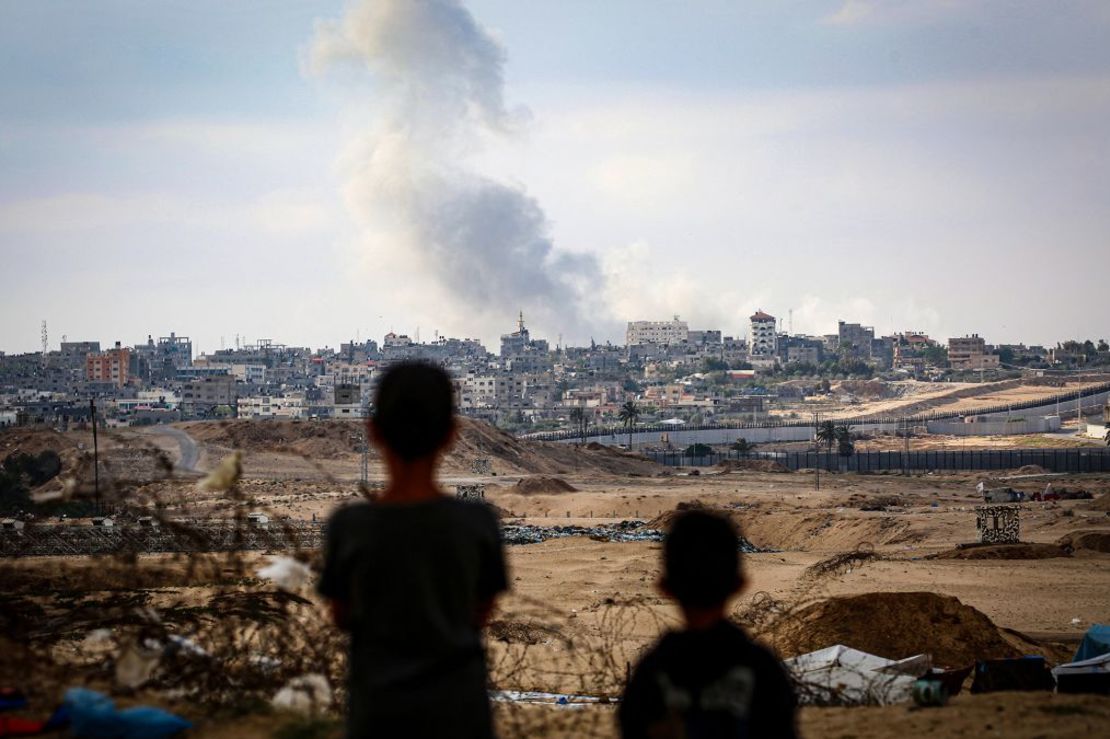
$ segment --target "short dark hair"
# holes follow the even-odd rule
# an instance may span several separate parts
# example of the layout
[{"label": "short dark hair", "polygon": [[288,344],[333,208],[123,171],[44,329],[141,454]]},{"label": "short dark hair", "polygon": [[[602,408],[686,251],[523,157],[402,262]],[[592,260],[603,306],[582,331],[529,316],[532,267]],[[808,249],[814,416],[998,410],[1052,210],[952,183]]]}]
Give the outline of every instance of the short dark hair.
[{"label": "short dark hair", "polygon": [[453,387],[450,378],[442,368],[426,362],[402,362],[389,368],[379,382],[374,400],[373,422],[378,438],[404,461],[411,461],[431,455],[443,446],[452,430],[454,421]]},{"label": "short dark hair", "polygon": [[739,550],[739,534],[731,520],[706,511],[694,510],[681,513],[673,522],[664,544],[664,585],[680,604],[693,607],[713,607],[724,603],[742,584]]}]

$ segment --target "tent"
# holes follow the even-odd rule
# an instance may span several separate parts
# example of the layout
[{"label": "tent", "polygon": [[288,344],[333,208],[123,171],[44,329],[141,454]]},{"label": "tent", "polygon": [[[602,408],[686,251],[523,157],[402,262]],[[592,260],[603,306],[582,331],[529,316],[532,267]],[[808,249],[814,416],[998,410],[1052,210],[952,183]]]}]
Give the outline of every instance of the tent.
[{"label": "tent", "polygon": [[1058,666],[1051,671],[1056,680],[1058,692],[1063,693],[1098,693],[1110,696],[1110,652],[1092,658]]},{"label": "tent", "polygon": [[1076,662],[1090,659],[1110,652],[1110,625],[1094,624],[1087,631],[1074,657]]},{"label": "tent", "polygon": [[685,425],[685,421],[679,418],[671,418],[658,422],[662,425],[667,425],[674,426]]},{"label": "tent", "polygon": [[931,660],[928,655],[917,655],[901,660],[891,660],[842,645],[837,645],[785,660],[784,665],[795,680],[800,702],[821,705],[891,704],[910,699],[913,682],[930,670]]}]

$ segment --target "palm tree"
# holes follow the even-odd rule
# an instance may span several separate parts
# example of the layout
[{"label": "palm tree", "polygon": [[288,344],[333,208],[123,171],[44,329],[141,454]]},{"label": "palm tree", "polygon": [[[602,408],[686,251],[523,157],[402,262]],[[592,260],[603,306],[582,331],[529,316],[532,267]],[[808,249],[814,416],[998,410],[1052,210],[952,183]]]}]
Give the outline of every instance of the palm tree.
[{"label": "palm tree", "polygon": [[852,455],[854,451],[854,445],[851,438],[851,426],[847,424],[839,426],[835,428],[835,435],[838,447],[838,454],[844,457],[848,457]]},{"label": "palm tree", "polygon": [[837,426],[833,421],[824,421],[817,426],[816,435],[817,442],[822,442],[826,444],[828,452],[831,452],[833,445],[838,441]]},{"label": "palm tree", "polygon": [[579,407],[574,407],[571,411],[569,415],[570,420],[574,426],[583,444],[585,444],[588,419],[583,408]]},{"label": "palm tree", "polygon": [[629,400],[623,404],[620,410],[619,418],[629,434],[629,441],[628,448],[632,449],[632,432],[641,412],[639,408],[634,401]]}]

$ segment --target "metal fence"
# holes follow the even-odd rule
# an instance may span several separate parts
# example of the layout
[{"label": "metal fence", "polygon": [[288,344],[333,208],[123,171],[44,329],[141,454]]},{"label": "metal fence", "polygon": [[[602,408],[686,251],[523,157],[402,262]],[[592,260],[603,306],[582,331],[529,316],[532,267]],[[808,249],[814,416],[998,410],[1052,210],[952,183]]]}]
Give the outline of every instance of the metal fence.
[{"label": "metal fence", "polygon": [[691,456],[680,450],[644,452],[645,457],[669,466],[712,466],[726,460],[765,460],[777,462],[792,471],[818,468],[831,471],[878,472],[909,470],[920,471],[966,471],[1011,470],[1030,465],[1036,465],[1050,472],[1067,473],[1110,472],[1110,449],[1090,448],[1069,449],[1017,449],[909,451],[862,451],[845,458],[834,452],[711,452],[701,456]]}]

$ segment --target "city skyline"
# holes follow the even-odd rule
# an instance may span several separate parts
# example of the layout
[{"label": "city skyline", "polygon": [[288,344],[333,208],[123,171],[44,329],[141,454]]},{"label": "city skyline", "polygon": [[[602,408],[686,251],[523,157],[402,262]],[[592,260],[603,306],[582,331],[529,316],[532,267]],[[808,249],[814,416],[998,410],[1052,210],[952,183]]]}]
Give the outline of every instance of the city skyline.
[{"label": "city skyline", "polygon": [[[0,243],[8,276],[1,298],[0,346],[9,353],[40,350],[40,322],[47,319],[52,335],[134,342],[156,327],[175,328],[209,352],[239,333],[317,347],[388,332],[474,336],[490,347],[520,309],[539,334],[576,345],[622,339],[624,320],[662,320],[676,313],[696,325],[742,335],[747,315],[762,307],[802,333],[826,334],[839,318],[874,326],[880,335],[915,328],[940,339],[977,333],[994,343],[1054,344],[1067,339],[1105,338],[1106,324],[1097,302],[1110,264],[1110,180],[1110,50],[1104,44],[1110,13],[1098,2],[1026,3],[803,2],[784,6],[705,2],[694,8],[636,3],[534,5],[494,1],[363,4],[329,0],[271,7],[265,3],[102,4],[90,9],[54,2],[6,5],[0,38],[12,61],[0,71]],[[415,81],[434,91],[465,89],[443,106],[403,97]],[[457,42],[442,59],[418,45],[425,34],[446,34]],[[387,147],[400,137],[436,148]],[[416,173],[411,183],[392,182],[400,171]]]}]

